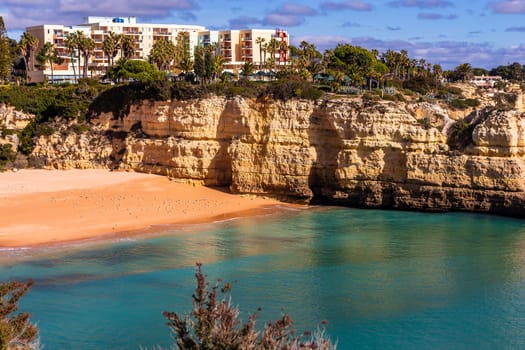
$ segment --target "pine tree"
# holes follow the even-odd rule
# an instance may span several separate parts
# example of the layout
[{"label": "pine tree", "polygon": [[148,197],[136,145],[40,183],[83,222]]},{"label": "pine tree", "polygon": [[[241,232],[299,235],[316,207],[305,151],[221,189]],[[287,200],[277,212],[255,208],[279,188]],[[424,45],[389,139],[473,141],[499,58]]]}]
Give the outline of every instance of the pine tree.
[{"label": "pine tree", "polygon": [[33,285],[32,281],[25,283],[13,281],[15,282],[0,282],[0,350],[20,349],[22,350],[39,348],[38,343],[38,328],[29,321],[30,314],[26,312],[18,312],[18,303],[20,299]]}]

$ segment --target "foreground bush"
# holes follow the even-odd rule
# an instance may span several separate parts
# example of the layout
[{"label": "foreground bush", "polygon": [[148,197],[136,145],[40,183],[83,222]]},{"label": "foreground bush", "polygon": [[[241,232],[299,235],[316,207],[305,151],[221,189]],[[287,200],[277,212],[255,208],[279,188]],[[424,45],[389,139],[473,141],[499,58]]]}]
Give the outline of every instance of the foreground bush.
[{"label": "foreground bush", "polygon": [[[202,272],[201,264],[197,264],[196,278],[197,286],[193,299],[193,310],[189,315],[181,316],[172,312],[164,312],[163,314],[168,320],[167,324],[176,336],[176,348],[182,350],[221,349],[266,349],[271,350],[284,349],[288,350],[309,349],[329,350],[337,348],[324,334],[324,329],[311,333],[307,332],[298,336],[292,326],[293,322],[290,316],[286,314],[276,321],[266,323],[262,331],[255,330],[255,324],[257,313],[250,315],[246,323],[242,323],[239,317],[239,308],[231,304],[231,300],[224,297],[219,301],[217,295],[219,287],[218,283],[210,289],[205,277]],[[220,291],[224,294],[229,292],[230,285],[226,284]]]},{"label": "foreground bush", "polygon": [[29,319],[30,315],[28,312],[16,313],[18,309],[18,303],[20,299],[31,287],[34,282],[30,281],[26,283],[14,282],[0,283],[0,350],[15,350],[39,349],[38,336],[38,329],[35,325],[31,324]]}]

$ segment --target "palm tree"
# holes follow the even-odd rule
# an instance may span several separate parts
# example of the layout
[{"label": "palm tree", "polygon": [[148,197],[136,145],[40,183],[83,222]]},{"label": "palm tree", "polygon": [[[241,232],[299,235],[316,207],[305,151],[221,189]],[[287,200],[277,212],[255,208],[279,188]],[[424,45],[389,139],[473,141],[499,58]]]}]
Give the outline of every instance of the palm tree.
[{"label": "palm tree", "polygon": [[274,38],[272,38],[267,44],[267,50],[268,50],[270,54],[270,58],[274,63],[275,65],[275,55],[279,47],[279,42]]},{"label": "palm tree", "polygon": [[78,37],[76,33],[70,33],[66,35],[65,44],[66,50],[67,52],[70,56],[71,63],[73,70],[74,76],[74,80],[76,80],[77,79],[74,59],[75,50],[76,52],[78,45]]},{"label": "palm tree", "polygon": [[471,65],[468,63],[464,63],[459,65],[455,68],[455,72],[461,77],[463,81],[466,81],[472,78],[473,74],[473,70]]},{"label": "palm tree", "polygon": [[260,45],[259,46],[259,54],[260,58],[259,63],[259,69],[262,69],[263,59],[262,61],[263,45],[265,42],[266,41],[265,38],[261,37],[257,37],[256,40],[256,44]]},{"label": "palm tree", "polygon": [[127,59],[131,58],[134,56],[135,52],[135,46],[134,48],[135,43],[133,37],[125,35],[126,34],[122,34],[121,33],[120,38],[121,56],[126,58]]},{"label": "palm tree", "polygon": [[159,70],[168,70],[170,67],[175,55],[175,45],[171,40],[167,39],[161,39],[154,43],[150,53],[150,60],[156,65]]},{"label": "palm tree", "polygon": [[410,65],[410,59],[406,50],[402,50],[400,51],[399,62],[399,66],[401,70],[403,73],[403,78],[406,79],[408,74],[408,70]]},{"label": "palm tree", "polygon": [[24,32],[20,40],[18,49],[20,53],[23,57],[26,70],[26,78],[27,76],[27,70],[34,70],[34,61],[33,59],[34,55],[33,53],[36,49],[38,47],[39,41],[35,36],[30,33]]},{"label": "palm tree", "polygon": [[415,74],[415,70],[417,66],[417,59],[409,59],[409,72],[408,70],[409,74],[408,79],[411,79],[411,73],[413,77]]},{"label": "palm tree", "polygon": [[60,64],[64,61],[59,55],[56,49],[52,43],[46,42],[43,46],[38,52],[37,59],[45,70],[46,65],[49,64],[51,72],[51,82],[54,82],[54,64]]},{"label": "palm tree", "polygon": [[113,32],[109,32],[107,36],[105,37],[103,42],[102,44],[102,48],[104,52],[108,58],[108,63],[111,68],[114,64],[114,59],[118,53],[120,49],[119,35]]},{"label": "palm tree", "polygon": [[214,68],[214,78],[215,78],[221,74],[223,70],[223,65],[225,61],[224,57],[221,55],[217,55],[216,57],[215,55]]},{"label": "palm tree", "polygon": [[268,43],[264,43],[263,45],[262,43],[263,57],[263,62],[261,62],[265,65],[266,65],[267,57],[266,59],[268,47]]},{"label": "palm tree", "polygon": [[265,63],[265,69],[271,72],[274,70],[275,66],[275,60],[269,57]]},{"label": "palm tree", "polygon": [[94,40],[88,37],[83,37],[79,39],[78,48],[80,53],[81,51],[83,58],[84,62],[83,71],[83,76],[85,79],[88,75],[88,65],[89,59],[93,53],[95,48],[95,44]]},{"label": "palm tree", "polygon": [[76,47],[78,58],[78,74],[80,78],[81,66],[81,60],[80,58],[83,50],[82,49],[83,44],[84,46],[85,35],[82,31],[78,30],[72,35],[76,36],[74,41],[76,45]]},{"label": "palm tree", "polygon": [[433,73],[435,80],[436,85],[437,85],[442,76],[443,72],[442,68],[440,64],[434,64],[432,68]]},{"label": "palm tree", "polygon": [[252,62],[248,61],[247,61],[245,62],[244,63],[241,72],[245,80],[248,80],[250,76],[253,72],[255,67],[254,66]]}]

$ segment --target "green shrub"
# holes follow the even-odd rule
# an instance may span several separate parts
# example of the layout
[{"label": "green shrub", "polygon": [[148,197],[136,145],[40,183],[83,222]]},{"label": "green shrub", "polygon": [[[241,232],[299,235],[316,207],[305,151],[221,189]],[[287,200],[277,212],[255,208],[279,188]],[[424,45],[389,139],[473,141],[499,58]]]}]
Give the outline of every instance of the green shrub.
[{"label": "green shrub", "polygon": [[75,124],[70,127],[70,129],[71,131],[77,134],[81,134],[87,132],[91,130],[89,126],[84,124]]},{"label": "green shrub", "polygon": [[323,95],[322,91],[316,88],[310,83],[305,81],[299,80],[287,80],[275,82],[267,86],[267,88],[261,96],[270,96],[274,98],[274,99],[285,100],[296,98],[301,98],[313,100],[317,100]]},{"label": "green shrub", "polygon": [[240,96],[248,98],[257,97],[264,89],[265,85],[258,82],[251,81],[245,80],[241,80],[234,82],[229,82],[225,84],[213,84],[209,86],[212,92],[218,95],[223,95],[229,97]]},{"label": "green shrub", "polygon": [[402,96],[404,95],[400,93],[396,93],[394,96],[396,97],[397,101],[404,102],[406,102],[406,100],[404,96]]},{"label": "green shrub", "polygon": [[210,94],[212,92],[206,86],[200,85],[196,85],[186,82],[178,82],[172,85],[171,92],[171,98],[183,101],[187,100],[203,98]]},{"label": "green shrub", "polygon": [[400,102],[405,102],[406,100],[403,95],[398,93],[398,94],[393,95],[389,94],[384,94],[382,98],[385,100],[389,101]]},{"label": "green shrub", "polygon": [[52,135],[55,131],[49,122],[42,122],[39,120],[35,119],[28,124],[19,134],[20,146],[20,150],[23,154],[28,155],[31,153],[34,147],[34,139],[41,136],[48,136]]},{"label": "green shrub", "polygon": [[16,158],[17,153],[12,149],[12,145],[10,144],[0,144],[0,169],[3,169],[8,162],[14,162]]},{"label": "green shrub", "polygon": [[403,81],[395,79],[391,79],[393,80],[387,80],[384,85],[388,87],[393,87],[397,89],[402,89],[403,87]]},{"label": "green shrub", "polygon": [[508,111],[514,109],[517,101],[517,96],[516,94],[508,93],[499,93],[495,95],[496,105],[496,109],[503,111]]},{"label": "green shrub", "polygon": [[473,108],[477,107],[480,105],[480,101],[476,99],[465,99],[457,98],[449,102],[449,105],[454,108],[458,109],[462,109]]},{"label": "green shrub", "polygon": [[35,115],[40,121],[45,122],[60,117],[67,119],[72,119],[76,118],[80,121],[84,120],[89,106],[91,102],[99,93],[108,88],[100,84],[95,84],[93,81],[89,80],[77,85],[41,86],[11,86],[0,89],[0,102],[14,107],[18,110]]},{"label": "green shrub", "polygon": [[112,113],[114,118],[121,118],[128,114],[132,104],[143,100],[160,101],[171,99],[171,91],[172,83],[162,78],[162,80],[147,82],[137,82],[126,84],[117,85],[103,91],[93,99],[89,105],[87,114],[89,119],[101,113]]},{"label": "green shrub", "polygon": [[472,144],[473,140],[472,135],[475,128],[477,124],[473,124],[466,121],[458,121],[453,125],[447,141],[450,148],[454,150],[461,150],[465,149],[468,145]]},{"label": "green shrub", "polygon": [[16,134],[16,130],[12,129],[8,129],[6,128],[1,130],[1,134],[5,136],[12,135]]},{"label": "green shrub", "polygon": [[416,92],[423,95],[427,94],[432,91],[438,89],[439,85],[432,77],[428,76],[417,76],[403,82],[403,88]]},{"label": "green shrub", "polygon": [[462,89],[458,87],[451,86],[445,85],[447,86],[444,86],[438,91],[443,92],[446,94],[448,93],[449,94],[460,96],[462,96]]},{"label": "green shrub", "polygon": [[381,97],[375,94],[367,92],[362,97],[363,100],[370,101],[378,101],[382,98]]}]

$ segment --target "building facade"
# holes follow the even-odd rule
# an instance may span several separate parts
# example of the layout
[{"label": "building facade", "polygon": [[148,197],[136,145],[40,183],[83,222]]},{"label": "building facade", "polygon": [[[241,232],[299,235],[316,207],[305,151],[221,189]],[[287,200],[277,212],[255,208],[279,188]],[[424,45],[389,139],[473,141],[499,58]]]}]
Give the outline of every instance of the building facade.
[{"label": "building facade", "polygon": [[[92,16],[84,18],[84,23],[76,26],[52,25],[46,24],[25,28],[27,32],[38,38],[39,45],[35,52],[39,50],[45,42],[52,42],[64,63],[53,66],[54,76],[54,81],[71,81],[79,72],[79,68],[84,66],[83,58],[77,52],[69,53],[66,46],[67,35],[78,31],[94,40],[95,47],[88,63],[90,74],[94,76],[104,74],[110,65],[109,58],[104,54],[103,43],[110,33],[123,34],[133,38],[134,48],[133,59],[147,59],[155,42],[161,39],[168,39],[176,43],[178,34],[182,32],[187,33],[189,40],[189,50],[192,57],[196,46],[200,45],[205,46],[216,45],[216,51],[224,57],[224,68],[233,71],[240,69],[245,62],[253,62],[256,67],[263,67],[264,63],[270,56],[270,52],[274,54],[274,59],[281,63],[286,56],[286,51],[282,49],[288,45],[289,41],[288,34],[282,30],[271,30],[257,29],[213,31],[197,25],[159,24],[137,23],[135,17],[97,17]],[[278,42],[281,49],[275,51],[260,50],[273,39]],[[52,70],[47,66],[43,73],[49,78]],[[120,53],[115,58],[115,62],[121,57]]]},{"label": "building facade", "polygon": [[282,63],[286,63],[286,56],[289,44],[289,37],[286,31],[278,29],[277,30],[255,29],[248,29],[244,30],[227,30],[219,31],[218,36],[219,51],[225,60],[224,68],[228,70],[240,69],[245,62],[252,62],[256,68],[263,69],[270,58],[271,62]]}]

